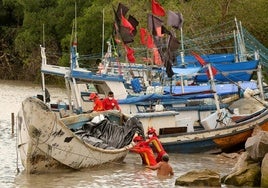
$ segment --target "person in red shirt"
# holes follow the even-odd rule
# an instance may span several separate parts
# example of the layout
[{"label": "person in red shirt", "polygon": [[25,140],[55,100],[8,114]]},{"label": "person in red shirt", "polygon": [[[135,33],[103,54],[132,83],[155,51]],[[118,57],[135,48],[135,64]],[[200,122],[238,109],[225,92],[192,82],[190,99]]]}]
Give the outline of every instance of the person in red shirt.
[{"label": "person in red shirt", "polygon": [[147,134],[148,134],[148,138],[147,140],[148,144],[151,144],[151,146],[154,152],[158,154],[157,155],[156,161],[159,162],[162,160],[162,156],[166,154],[167,154],[158,138],[157,133],[156,135],[156,131],[152,126],[150,129],[149,127]]},{"label": "person in red shirt", "polygon": [[89,97],[89,100],[93,100],[94,102],[93,112],[94,111],[103,111],[104,110],[102,101],[99,99],[98,94],[94,93],[91,93]]},{"label": "person in red shirt", "polygon": [[153,166],[157,164],[154,153],[148,142],[145,140],[144,140],[142,136],[136,136],[133,140],[136,145],[132,148],[129,150],[132,152],[140,154],[141,160],[142,158],[142,163],[146,165]]},{"label": "person in red shirt", "polygon": [[103,106],[104,110],[113,110],[115,109],[121,111],[121,110],[116,99],[114,99],[114,94],[111,90],[110,92],[109,90],[108,97],[106,97],[103,101]]}]

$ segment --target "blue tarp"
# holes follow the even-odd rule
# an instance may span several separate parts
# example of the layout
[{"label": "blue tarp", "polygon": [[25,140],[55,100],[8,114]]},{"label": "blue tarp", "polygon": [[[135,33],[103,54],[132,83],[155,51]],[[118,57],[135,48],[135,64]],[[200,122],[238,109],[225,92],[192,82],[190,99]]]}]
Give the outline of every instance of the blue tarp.
[{"label": "blue tarp", "polygon": [[[238,86],[235,84],[217,84],[216,87],[217,94],[221,96],[221,95],[225,95],[238,93]],[[197,86],[193,85],[195,86],[184,86],[184,93],[189,93],[206,91],[211,90],[211,86],[209,85],[203,85]],[[246,89],[247,88],[249,88],[253,90],[258,88],[256,82],[242,82],[240,85],[242,91]],[[182,94],[182,87],[180,86],[173,86],[172,89],[172,93],[175,94]],[[205,97],[212,96],[212,94],[196,94],[196,97],[199,98]],[[163,88],[165,93],[170,93],[170,86],[167,86]]]},{"label": "blue tarp", "polygon": [[[204,62],[213,63],[231,62],[233,63],[235,62],[235,55],[233,54],[210,54],[206,55],[201,55],[201,57],[206,61]],[[188,56],[184,56],[184,60],[185,64],[189,65],[193,65],[200,66],[200,65],[194,56],[190,55],[186,55]],[[182,56],[177,56],[177,65],[181,66],[180,65],[182,64],[181,57]]]},{"label": "blue tarp", "polygon": [[125,99],[118,100],[118,103],[121,104],[135,104],[147,102],[154,101],[158,101],[158,100],[162,102],[171,102],[169,103],[175,102],[179,104],[180,103],[185,103],[189,97],[187,96],[175,96],[167,95],[153,94],[149,94],[149,95],[131,96]]},{"label": "blue tarp", "polygon": [[[209,85],[203,85],[199,86],[184,86],[184,93],[183,95],[181,86],[172,86],[172,88],[169,86],[164,87],[164,95],[158,94],[154,94],[135,96],[129,96],[128,98],[119,100],[118,101],[119,104],[141,104],[145,105],[150,103],[148,102],[155,102],[159,101],[163,104],[174,104],[172,103],[181,104],[187,102],[187,99],[192,99],[211,98],[213,97],[213,93],[211,91],[211,86]],[[216,86],[216,90],[218,95],[221,96],[232,94],[240,94],[239,91],[238,86],[234,84],[217,84]],[[248,88],[253,90],[258,88],[257,87],[257,83],[253,82],[244,82],[240,84],[241,92]],[[170,88],[172,91],[172,95],[170,95]],[[181,95],[179,96],[173,96],[175,95]]]}]

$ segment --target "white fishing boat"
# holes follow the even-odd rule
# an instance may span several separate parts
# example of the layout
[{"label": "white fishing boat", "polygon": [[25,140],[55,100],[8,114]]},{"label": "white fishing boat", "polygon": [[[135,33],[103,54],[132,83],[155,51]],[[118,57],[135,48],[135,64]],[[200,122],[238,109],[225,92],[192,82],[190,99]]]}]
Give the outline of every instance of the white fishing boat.
[{"label": "white fishing boat", "polygon": [[135,134],[144,134],[141,122],[136,118],[127,116],[121,113],[113,111],[108,111],[101,113],[71,114],[67,117],[61,118],[58,113],[51,111],[47,105],[37,98],[30,97],[24,100],[18,115],[18,147],[22,164],[27,173],[44,173],[62,170],[63,169],[77,169],[88,168],[114,162],[122,162],[131,148],[135,145],[132,141]]},{"label": "white fishing boat", "polygon": [[[146,90],[142,89],[137,92],[133,91],[135,86],[142,87],[140,80],[133,77],[129,80],[134,81],[138,81],[130,83],[126,73],[133,69],[118,65],[122,63],[114,63],[110,61],[104,62],[103,71],[98,72],[80,67],[79,62],[79,56],[76,50],[76,46],[72,46],[70,57],[70,68],[66,71],[61,68],[46,64],[46,56],[42,57],[42,62],[41,74],[54,74],[59,76],[64,76],[68,92],[68,96],[70,107],[76,112],[82,113],[92,109],[92,103],[88,99],[90,92],[97,92],[101,98],[107,95],[109,91],[113,91],[115,98],[118,99],[122,112],[138,117],[143,124],[145,131],[150,127],[155,128],[160,140],[165,148],[166,152],[181,153],[192,153],[205,152],[216,149],[229,149],[243,143],[250,134],[254,126],[258,125],[261,126],[266,125],[267,111],[262,109],[246,114],[238,114],[246,118],[240,118],[235,114],[236,118],[240,119],[239,124],[235,121],[234,114],[229,112],[227,108],[223,108],[219,102],[219,96],[221,92],[227,92],[228,95],[236,93],[240,94],[238,90],[241,89],[242,84],[238,85],[234,84],[223,89],[224,83],[217,91],[217,84],[215,84],[210,63],[203,63],[204,67],[208,67],[210,78],[207,89],[195,90],[192,92],[187,92],[187,88],[192,89],[191,86],[180,87],[182,91],[174,95],[173,90],[169,89],[169,93],[161,86],[146,86]],[[169,88],[174,87],[170,81],[170,85],[165,86]],[[202,88],[202,85],[196,85],[195,88]],[[258,119],[253,119],[254,115],[258,115]],[[261,119],[257,125],[253,123]],[[45,87],[43,83],[43,91],[45,91]],[[248,88],[250,84],[241,90]],[[230,92],[226,90],[235,89]],[[256,82],[253,88],[256,89]],[[46,50],[41,47],[41,51]],[[135,93],[135,95],[130,95],[130,93]],[[110,68],[109,65],[115,65]],[[65,71],[63,75],[61,70]]]}]

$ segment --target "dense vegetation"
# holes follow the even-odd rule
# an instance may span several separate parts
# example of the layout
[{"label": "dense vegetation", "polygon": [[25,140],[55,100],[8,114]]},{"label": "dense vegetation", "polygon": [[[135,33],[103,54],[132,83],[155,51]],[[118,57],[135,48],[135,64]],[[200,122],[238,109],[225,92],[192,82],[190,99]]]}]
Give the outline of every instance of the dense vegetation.
[{"label": "dense vegetation", "polygon": [[[146,27],[146,13],[151,12],[150,0],[63,0],[0,0],[0,33],[1,37],[0,44],[0,79],[5,79],[38,81],[40,78],[40,45],[45,46],[49,58],[48,60],[50,64],[68,65],[69,61],[69,49],[73,33],[73,29],[75,14],[75,1],[77,7],[76,11],[78,40],[78,50],[80,54],[91,54],[92,59],[101,57],[102,47],[102,37],[103,11],[104,13],[104,41],[108,40],[111,36],[114,17],[113,10],[113,5],[115,9],[120,1],[130,8],[130,13],[140,22],[139,27]],[[181,12],[184,18],[183,30],[185,35],[190,36],[212,25],[223,23],[227,21],[234,20],[235,17],[242,22],[244,27],[264,45],[268,47],[268,21],[267,17],[268,7],[267,0],[181,0],[157,0],[166,10]],[[137,39],[132,46],[139,48],[140,43],[137,34]],[[88,61],[89,64],[95,61]]]}]

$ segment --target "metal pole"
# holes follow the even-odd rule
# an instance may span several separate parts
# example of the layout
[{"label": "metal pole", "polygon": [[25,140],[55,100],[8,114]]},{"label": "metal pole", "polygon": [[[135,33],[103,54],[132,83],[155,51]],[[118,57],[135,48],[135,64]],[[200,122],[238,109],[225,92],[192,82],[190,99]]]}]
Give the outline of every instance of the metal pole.
[{"label": "metal pole", "polygon": [[104,28],[105,30],[104,25],[104,8],[103,10],[103,18],[102,31],[102,61],[104,57]]},{"label": "metal pole", "polygon": [[15,123],[14,118],[14,113],[12,113],[11,116],[11,127],[12,125],[11,130],[12,134],[14,134],[14,121]]}]

